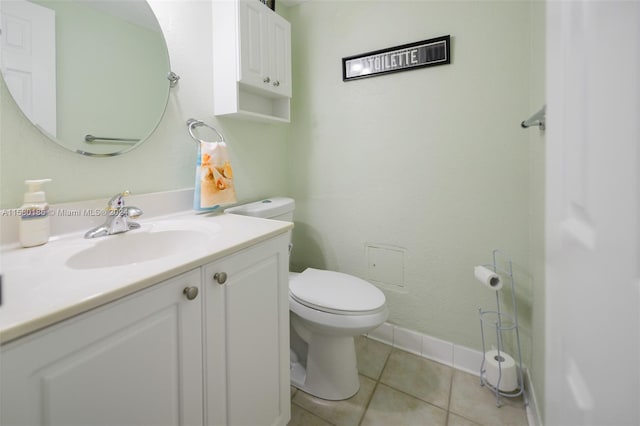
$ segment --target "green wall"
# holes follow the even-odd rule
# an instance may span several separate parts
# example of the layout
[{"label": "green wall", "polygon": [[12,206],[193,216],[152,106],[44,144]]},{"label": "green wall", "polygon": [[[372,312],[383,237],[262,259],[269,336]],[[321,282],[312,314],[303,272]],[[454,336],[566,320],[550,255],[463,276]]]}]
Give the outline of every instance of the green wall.
[{"label": "green wall", "polygon": [[[107,197],[126,188],[138,194],[193,186],[196,145],[188,136],[184,122],[192,116],[220,127],[229,142],[240,201],[282,194],[293,196],[297,203],[293,258],[294,268],[323,267],[367,277],[366,244],[371,242],[405,249],[404,293],[385,290],[394,324],[480,350],[477,308],[493,308],[494,296],[473,279],[473,265],[491,262],[491,249],[503,249],[514,261],[525,360],[536,387],[538,404],[542,404],[544,369],[544,193],[544,136],[536,129],[522,130],[519,123],[544,104],[544,2],[519,1],[311,1],[289,8],[277,7],[292,23],[294,93],[291,125],[272,125],[212,117],[213,103],[210,9],[208,1],[151,1],[168,43],[173,70],[182,77],[177,88],[172,89],[164,118],[147,143],[120,158],[85,158],[55,146],[31,126],[12,101],[4,84],[0,82],[0,208],[20,206],[25,178],[53,177],[46,191],[51,203]],[[348,82],[341,81],[341,57],[444,35],[452,35],[452,64]]]},{"label": "green wall", "polygon": [[[530,254],[530,271],[533,283],[530,297],[532,301],[531,323],[533,344],[531,350],[532,357],[529,367],[540,413],[540,417],[544,419],[545,353],[545,191],[545,133],[537,129],[529,129],[529,177],[530,230],[529,234]],[[530,78],[530,108],[532,112],[537,111],[546,101],[545,97],[546,89],[546,49],[545,45],[546,37],[546,7],[544,1],[532,1],[530,5],[530,30],[531,38],[530,51],[531,59],[529,68]]]},{"label": "green wall", "polygon": [[108,158],[87,158],[65,150],[52,143],[30,124],[18,108],[8,92],[4,81],[0,82],[0,209],[21,206],[25,179],[49,177],[54,179],[46,188],[48,202],[55,203],[89,199],[106,198],[127,188],[135,194],[193,187],[195,171],[196,143],[189,137],[185,123],[190,117],[203,120],[218,127],[227,139],[236,179],[238,197],[242,202],[284,192],[286,187],[286,124],[272,125],[228,119],[218,119],[213,116],[212,47],[211,8],[208,1],[171,1],[153,0],[149,2],[157,16],[168,44],[172,70],[182,76],[178,86],[171,90],[166,112],[157,129],[144,144],[123,156]]},{"label": "green wall", "polygon": [[[540,142],[534,153],[530,139],[537,129],[522,130],[520,123],[543,105],[544,31],[544,4],[520,1],[309,1],[289,10],[292,25],[294,86],[291,124],[288,137],[289,192],[297,201],[292,263],[298,271],[308,266],[332,269],[364,277],[370,276],[366,246],[379,244],[404,250],[404,268],[397,281],[405,280],[400,292],[384,288],[393,324],[476,349],[481,349],[478,308],[495,309],[495,295],[474,280],[473,266],[491,262],[492,249],[499,248],[513,259],[524,362],[543,374],[539,359],[544,357],[533,338],[544,340],[541,315],[543,282],[540,272],[543,204]],[[342,82],[341,59],[345,57],[449,34],[452,42],[452,64],[352,81]]]}]

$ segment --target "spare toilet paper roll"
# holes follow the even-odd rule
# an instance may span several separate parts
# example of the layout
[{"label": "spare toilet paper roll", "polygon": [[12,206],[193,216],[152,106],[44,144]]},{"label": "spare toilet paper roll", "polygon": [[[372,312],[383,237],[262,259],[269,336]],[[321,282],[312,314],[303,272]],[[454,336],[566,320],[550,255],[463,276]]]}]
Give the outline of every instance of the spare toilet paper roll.
[{"label": "spare toilet paper roll", "polygon": [[485,357],[485,378],[489,384],[495,388],[497,386],[500,391],[507,392],[515,391],[518,387],[517,367],[514,359],[502,350],[498,356],[498,350],[491,350],[486,352]]},{"label": "spare toilet paper roll", "polygon": [[475,266],[474,271],[475,277],[481,282],[489,288],[493,290],[500,290],[503,284],[501,279],[498,274],[487,268],[483,266]]}]

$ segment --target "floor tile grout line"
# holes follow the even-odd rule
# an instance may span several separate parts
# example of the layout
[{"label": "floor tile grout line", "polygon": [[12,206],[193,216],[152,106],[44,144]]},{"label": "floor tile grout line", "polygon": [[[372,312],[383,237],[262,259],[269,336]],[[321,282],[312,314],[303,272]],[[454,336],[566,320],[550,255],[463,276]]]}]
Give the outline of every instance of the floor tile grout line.
[{"label": "floor tile grout line", "polygon": [[448,425],[451,412],[451,402],[453,390],[453,383],[455,372],[456,371],[452,371],[450,382],[449,394],[448,398],[446,416],[445,421],[445,425]]},{"label": "floor tile grout line", "polygon": [[405,391],[396,388],[388,384],[381,382],[380,383],[380,384],[392,390],[402,394],[416,400],[446,412],[449,410],[447,409],[442,407],[411,394]]},{"label": "floor tile grout line", "polygon": [[480,422],[476,419],[473,419],[463,415],[459,414],[455,412],[451,412],[451,414],[453,414],[473,424],[473,425],[482,426],[486,426],[485,424]]},{"label": "floor tile grout line", "polygon": [[[380,384],[381,384],[393,390],[403,394],[417,400],[444,411],[449,411],[449,407],[450,401],[448,403],[446,409],[432,402],[426,400],[405,390],[399,389],[392,385],[381,381],[382,375],[381,373],[380,380]],[[401,352],[410,353],[401,349],[394,348],[391,352],[396,351]],[[451,370],[453,376],[455,369],[449,366],[443,365]],[[388,359],[390,358],[391,354],[390,352]],[[385,365],[386,368],[386,362]]]},{"label": "floor tile grout line", "polygon": [[[430,361],[440,364],[450,369],[451,373],[449,396],[447,403],[447,408],[444,408],[431,402],[425,400],[404,390],[398,389],[390,384],[382,382],[382,377],[393,352],[402,352],[412,354],[412,353],[402,349],[388,345],[391,349],[387,357],[384,365],[378,378],[370,399],[372,399],[376,389],[378,388],[378,384],[388,387],[388,388],[407,396],[422,402],[438,409],[445,411],[446,415],[446,421],[448,421],[451,395],[451,390],[453,382],[453,376],[455,372],[455,368],[439,362],[431,360]],[[359,425],[361,424],[365,414],[369,407],[370,401],[367,407]]]},{"label": "floor tile grout line", "polygon": [[333,426],[337,426],[335,424],[321,416],[317,414],[312,412],[304,407],[292,401],[291,400],[291,405],[295,405],[300,409],[316,417]]},{"label": "floor tile grout line", "polygon": [[377,378],[375,381],[374,387],[368,400],[365,406],[361,417],[358,423],[358,426],[361,426],[364,419],[377,389],[381,379],[390,357],[393,347],[387,355],[383,366],[379,373]]},{"label": "floor tile grout line", "polygon": [[376,381],[373,388],[370,396],[367,402],[364,407],[364,409],[358,422],[358,426],[361,426],[364,419],[369,408],[371,401],[372,400],[377,388],[378,388],[379,381]]},{"label": "floor tile grout line", "polygon": [[[470,417],[451,410],[451,400],[449,403],[449,408],[448,412],[462,418],[466,420],[474,425],[481,426],[488,426],[485,423],[475,418]],[[452,397],[453,383],[454,377],[452,376],[451,395],[451,399]],[[477,386],[484,387],[483,385],[477,384],[473,386]],[[470,373],[460,372],[464,374],[468,374]],[[455,370],[454,373],[455,375]]]}]

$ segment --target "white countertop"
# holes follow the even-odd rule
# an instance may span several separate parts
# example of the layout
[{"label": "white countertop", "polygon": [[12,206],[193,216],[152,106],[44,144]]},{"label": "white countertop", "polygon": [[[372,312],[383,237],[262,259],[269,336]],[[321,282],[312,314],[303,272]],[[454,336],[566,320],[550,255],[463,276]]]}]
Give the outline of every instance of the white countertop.
[{"label": "white countertop", "polygon": [[139,221],[142,226],[140,230],[134,230],[127,233],[146,232],[152,227],[167,221],[191,221],[205,233],[211,231],[206,242],[172,255],[128,265],[86,269],[73,269],[66,264],[69,257],[109,238],[118,238],[119,235],[90,239],[83,239],[84,231],[55,236],[46,245],[24,249],[17,244],[4,245],[0,250],[0,272],[2,276],[2,303],[0,307],[0,343],[5,343],[73,316],[102,305],[265,240],[293,229],[293,223],[227,214],[203,215],[188,211]]}]

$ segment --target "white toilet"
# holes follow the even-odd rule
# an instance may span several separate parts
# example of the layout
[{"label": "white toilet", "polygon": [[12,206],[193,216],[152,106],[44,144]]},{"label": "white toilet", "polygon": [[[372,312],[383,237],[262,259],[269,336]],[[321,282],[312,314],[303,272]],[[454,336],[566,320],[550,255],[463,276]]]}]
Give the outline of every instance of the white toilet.
[{"label": "white toilet", "polygon": [[[291,382],[293,386],[317,397],[329,400],[340,400],[349,398],[357,392],[360,386],[357,369],[354,337],[372,330],[382,324],[389,317],[384,294],[372,284],[354,276],[337,272],[308,268],[301,273],[290,273],[289,286],[291,369]],[[293,222],[294,200],[289,198],[277,197],[226,209],[226,213],[238,214]]]}]

